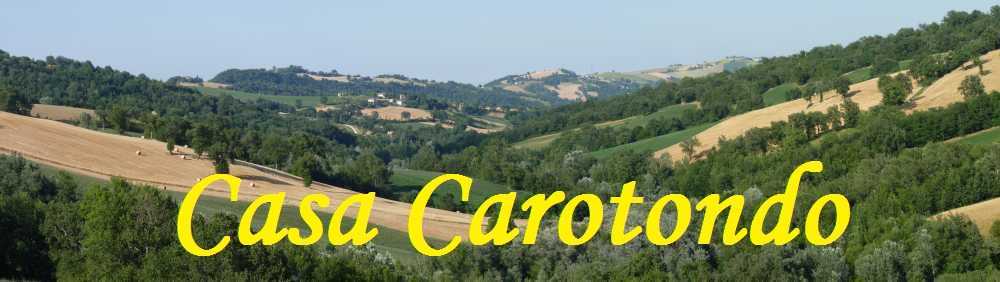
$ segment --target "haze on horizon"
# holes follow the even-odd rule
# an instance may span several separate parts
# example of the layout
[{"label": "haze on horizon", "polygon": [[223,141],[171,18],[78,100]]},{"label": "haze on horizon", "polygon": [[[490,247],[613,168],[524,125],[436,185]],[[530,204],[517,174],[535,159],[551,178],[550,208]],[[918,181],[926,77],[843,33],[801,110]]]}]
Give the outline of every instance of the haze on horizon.
[{"label": "haze on horizon", "polygon": [[994,1],[838,1],[834,3],[786,0],[727,3],[723,1],[537,1],[362,1],[341,2],[312,0],[284,3],[257,1],[202,1],[180,0],[154,6],[138,1],[20,1],[4,4],[4,15],[0,20],[0,49],[18,56],[41,57],[59,55],[164,79],[177,75],[201,76],[207,80],[224,69],[300,65],[310,69],[363,75],[398,74],[434,80],[484,83],[502,76],[549,68],[566,68],[580,73],[639,70],[679,63],[696,63],[733,55],[757,57],[786,55],[821,45],[850,43],[862,36],[893,33],[900,28],[938,21],[950,10],[988,10]]}]

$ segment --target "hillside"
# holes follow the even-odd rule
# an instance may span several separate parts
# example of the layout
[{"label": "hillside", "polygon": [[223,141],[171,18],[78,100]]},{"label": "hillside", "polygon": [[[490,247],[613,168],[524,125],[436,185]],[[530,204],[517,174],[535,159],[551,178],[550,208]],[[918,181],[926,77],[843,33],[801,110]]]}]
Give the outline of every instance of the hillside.
[{"label": "hillside", "polygon": [[[673,81],[685,78],[696,78],[724,72],[733,72],[740,69],[758,64],[760,59],[737,56],[731,56],[715,61],[708,61],[698,64],[676,64],[663,68],[658,68],[629,72],[621,73],[626,77],[634,77],[637,79],[650,78],[654,78],[667,81]],[[616,72],[611,72],[607,73],[598,73],[594,76],[603,77],[615,76]]]},{"label": "hillside", "polygon": [[585,75],[579,75],[572,71],[564,69],[550,69],[529,72],[517,75],[511,75],[489,82],[484,86],[515,92],[545,100],[555,97],[567,101],[586,101],[591,99],[618,96],[632,92],[643,86],[654,85],[658,83],[678,80],[684,78],[696,78],[727,71],[731,72],[757,64],[758,60],[742,57],[728,57],[721,60],[690,65],[676,64],[663,68],[626,72],[602,72]]},{"label": "hillside", "polygon": [[[702,145],[697,146],[695,154],[699,154],[716,146],[720,137],[731,138],[739,136],[753,128],[769,126],[772,122],[783,121],[787,120],[789,116],[795,113],[818,112],[824,112],[833,106],[838,105],[843,102],[843,97],[830,90],[824,95],[826,99],[822,102],[809,103],[804,98],[790,101],[731,117],[708,129],[694,136]],[[909,99],[915,105],[907,110],[911,112],[946,106],[955,102],[964,100],[958,90],[958,86],[966,76],[976,74],[979,70],[975,68],[967,68],[963,66],[945,75],[929,86],[922,89],[916,89]],[[851,100],[858,104],[862,110],[868,109],[881,103],[882,95],[878,88],[878,78],[869,80],[851,85],[850,90],[852,94]],[[981,56],[987,74],[983,76],[983,83],[987,91],[1000,89],[1000,75],[995,72],[1000,69],[1000,49]],[[671,159],[678,160],[683,156],[680,144],[676,144],[666,148],[656,151],[653,157],[658,158],[664,155],[670,155]]]},{"label": "hillside", "polygon": [[[668,106],[647,115],[639,115],[617,120],[599,123],[594,125],[597,128],[611,128],[628,129],[647,125],[651,122],[662,120],[667,120],[673,118],[679,118],[687,111],[697,110],[698,106],[695,102],[686,104],[680,104]],[[567,130],[523,140],[514,144],[514,146],[519,148],[538,149],[543,148],[562,135]],[[574,128],[573,130],[579,130],[579,128]]]},{"label": "hillside", "polygon": [[218,74],[209,81],[228,85],[230,89],[260,94],[284,96],[359,96],[380,93],[393,96],[404,95],[422,96],[453,104],[463,104],[487,106],[499,106],[515,108],[528,108],[541,107],[561,102],[555,98],[547,99],[543,97],[527,97],[517,92],[450,81],[445,82],[412,78],[400,75],[381,75],[373,77],[341,74],[335,71],[327,72],[317,72],[308,70],[298,66],[290,66],[283,68],[259,69],[229,69]]},{"label": "hillside", "polygon": [[[6,136],[0,140],[0,151],[19,154],[30,160],[62,169],[103,179],[115,176],[177,192],[185,192],[199,179],[212,173],[212,165],[209,160],[192,158],[190,150],[184,150],[187,159],[182,159],[180,155],[168,154],[164,142],[97,132],[53,121],[26,117],[0,112],[0,135]],[[336,204],[356,192],[338,187],[317,183],[308,188],[303,186],[301,180],[289,175],[235,163],[231,166],[231,174],[243,179],[239,200],[250,201],[265,193],[286,192],[286,205],[296,205],[306,194],[321,193],[331,198],[331,206],[324,212],[332,212]],[[469,215],[453,212],[428,208],[425,220],[425,232],[428,237],[445,240],[455,235],[464,236],[468,229]],[[401,231],[407,231],[406,221],[410,205],[405,203],[377,198],[370,223]],[[228,198],[228,190],[224,185],[216,184],[205,192],[206,196]],[[356,212],[356,208],[349,211],[351,217]]]},{"label": "hillside", "polygon": [[584,101],[600,97],[616,96],[636,90],[643,85],[652,81],[635,81],[628,79],[612,79],[590,75],[582,76],[564,68],[529,72],[524,74],[507,76],[488,83],[484,86],[495,89],[501,89],[540,99],[546,100],[554,98],[568,102]]}]

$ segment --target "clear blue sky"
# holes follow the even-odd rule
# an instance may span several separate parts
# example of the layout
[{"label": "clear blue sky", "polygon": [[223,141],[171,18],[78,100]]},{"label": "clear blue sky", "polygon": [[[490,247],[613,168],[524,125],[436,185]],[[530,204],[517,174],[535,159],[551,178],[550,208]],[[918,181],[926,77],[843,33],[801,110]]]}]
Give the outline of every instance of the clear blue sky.
[{"label": "clear blue sky", "polygon": [[176,75],[198,75],[208,79],[224,69],[300,65],[315,70],[336,69],[344,73],[371,75],[388,73],[440,80],[482,83],[504,75],[560,66],[582,73],[615,70],[622,71],[664,66],[675,63],[694,63],[730,55],[761,56],[783,55],[820,45],[850,42],[864,35],[891,33],[901,28],[939,20],[950,10],[987,10],[995,1],[811,1],[793,0],[771,1],[582,1],[331,1],[183,1],[27,1],[4,1],[0,21],[0,49],[18,55],[39,58],[49,55],[61,55],[163,79]]}]

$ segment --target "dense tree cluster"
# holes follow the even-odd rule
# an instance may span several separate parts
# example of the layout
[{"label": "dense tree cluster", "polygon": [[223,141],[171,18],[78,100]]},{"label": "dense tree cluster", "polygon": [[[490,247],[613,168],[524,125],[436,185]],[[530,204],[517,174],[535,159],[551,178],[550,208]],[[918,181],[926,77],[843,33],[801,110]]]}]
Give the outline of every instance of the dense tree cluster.
[{"label": "dense tree cluster", "polygon": [[16,114],[25,115],[30,115],[33,104],[26,95],[21,94],[16,90],[1,84],[0,85],[0,111],[4,111]]},{"label": "dense tree cluster", "polygon": [[[176,236],[177,204],[160,190],[115,180],[108,184],[81,187],[68,175],[62,174],[54,178],[43,176],[38,167],[18,157],[0,156],[0,220],[6,233],[0,240],[0,277],[33,280],[95,280],[137,281],[188,280],[194,281],[215,280],[269,280],[350,281],[397,280],[409,276],[408,271],[386,256],[371,249],[348,247],[322,250],[281,244],[274,246],[245,246],[234,243],[221,253],[211,257],[194,257],[182,249]],[[207,218],[197,214],[193,223],[196,240],[207,242],[225,236],[236,236],[238,217],[230,214],[218,214]]]}]

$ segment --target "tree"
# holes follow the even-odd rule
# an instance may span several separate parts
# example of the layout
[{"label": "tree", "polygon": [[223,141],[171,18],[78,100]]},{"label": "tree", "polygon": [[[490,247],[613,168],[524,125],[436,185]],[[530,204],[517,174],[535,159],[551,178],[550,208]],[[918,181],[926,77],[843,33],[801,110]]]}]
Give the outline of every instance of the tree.
[{"label": "tree", "polygon": [[296,99],[295,102],[295,107],[298,108],[302,108],[303,106],[303,101],[300,99]]},{"label": "tree", "polygon": [[696,138],[692,137],[681,142],[680,146],[687,159],[691,159],[696,151],[696,148],[701,145],[700,141]]},{"label": "tree", "polygon": [[319,170],[320,163],[313,154],[310,153],[299,157],[296,159],[292,166],[289,170],[289,172],[295,175],[300,176],[303,180],[303,185],[306,187],[310,187],[315,177]]},{"label": "tree", "polygon": [[48,247],[42,234],[38,227],[44,219],[43,209],[44,205],[36,202],[23,195],[6,195],[0,194],[0,223],[4,230],[4,236],[0,236],[0,277],[9,278],[27,278],[47,280],[54,273],[52,263],[47,254]]},{"label": "tree", "polygon": [[808,106],[807,107],[812,105],[812,100],[814,96],[815,95],[819,92],[822,92],[820,91],[818,86],[814,83],[812,83],[805,86],[805,90],[804,97],[807,102],[808,102]]},{"label": "tree", "polygon": [[230,171],[230,166],[228,161],[223,155],[219,154],[213,154],[212,159],[214,170],[216,174],[228,174]]},{"label": "tree", "polygon": [[876,75],[887,74],[896,70],[898,66],[898,62],[892,59],[885,56],[880,56],[875,59],[875,61],[872,66],[872,74]]},{"label": "tree", "polygon": [[984,86],[981,79],[978,75],[970,75],[965,77],[961,84],[959,88],[961,94],[967,99],[982,96],[986,94]]},{"label": "tree", "polygon": [[33,105],[28,98],[17,91],[2,85],[0,85],[0,111],[4,111],[16,114],[28,116],[31,112]]},{"label": "tree", "polygon": [[972,60],[972,62],[973,66],[977,67],[980,75],[984,75],[986,74],[984,70],[984,63],[980,57],[978,56],[974,56]]},{"label": "tree", "polygon": [[906,102],[906,98],[912,93],[912,86],[910,78],[905,74],[901,74],[894,77],[886,75],[884,75],[878,79],[878,87],[883,96],[882,102],[884,105],[897,106],[904,104]]},{"label": "tree", "polygon": [[392,173],[386,166],[384,162],[371,151],[365,151],[354,160],[347,165],[344,171],[345,175],[353,185],[362,186],[355,188],[363,192],[379,192],[387,184]]},{"label": "tree", "polygon": [[903,246],[893,241],[885,241],[881,246],[875,247],[871,253],[862,256],[856,260],[855,265],[856,275],[863,281],[905,281],[906,275],[906,260]]},{"label": "tree", "polygon": [[798,87],[792,87],[792,89],[791,89],[785,93],[786,99],[788,101],[800,98],[803,96],[802,90]]},{"label": "tree", "polygon": [[990,234],[993,239],[996,240],[1000,241],[1000,220],[995,220],[992,224],[990,230]]},{"label": "tree", "polygon": [[837,93],[846,98],[850,90],[850,86],[851,82],[846,78],[842,76],[840,77],[834,81],[834,87]]},{"label": "tree", "polygon": [[439,167],[440,159],[438,153],[433,146],[426,145],[420,148],[416,154],[411,158],[409,166],[414,169],[420,170],[437,171]]},{"label": "tree", "polygon": [[926,229],[921,229],[913,239],[913,246],[908,256],[909,260],[908,281],[933,281],[937,273],[935,262],[935,251],[931,236]]},{"label": "tree", "polygon": [[320,101],[321,103],[325,105],[328,104],[328,96],[321,96]]},{"label": "tree", "polygon": [[167,140],[166,144],[166,148],[169,154],[173,154],[175,148],[175,144],[173,140]]},{"label": "tree", "polygon": [[90,129],[92,129],[96,127],[94,123],[93,116],[90,114],[85,112],[81,114],[79,122],[79,126]]},{"label": "tree", "polygon": [[401,111],[401,118],[404,120],[410,120],[411,116],[411,113],[407,111],[403,111],[402,113]]},{"label": "tree", "polygon": [[859,105],[851,100],[850,98],[845,98],[840,106],[843,108],[843,116],[844,120],[843,123],[843,127],[850,128],[857,127],[860,121],[861,111]]},{"label": "tree", "polygon": [[130,117],[128,111],[123,107],[118,105],[114,105],[107,114],[107,122],[109,122],[114,130],[119,134],[123,134],[125,131],[129,130],[129,119]]}]

